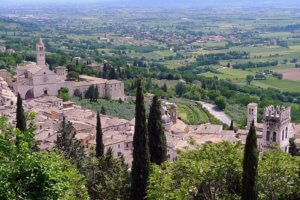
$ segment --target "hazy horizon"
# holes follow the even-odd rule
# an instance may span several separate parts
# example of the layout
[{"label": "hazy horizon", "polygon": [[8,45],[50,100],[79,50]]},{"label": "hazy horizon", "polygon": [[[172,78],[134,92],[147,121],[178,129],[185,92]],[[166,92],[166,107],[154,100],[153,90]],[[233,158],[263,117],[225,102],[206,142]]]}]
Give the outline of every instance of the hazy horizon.
[{"label": "hazy horizon", "polygon": [[100,4],[110,6],[125,6],[148,7],[207,7],[232,6],[253,7],[257,6],[260,7],[300,7],[300,2],[296,0],[263,0],[259,1],[247,0],[212,0],[208,1],[204,0],[150,0],[152,1],[146,0],[12,0],[14,1],[8,0],[3,0],[1,5],[8,6],[24,6],[35,5],[39,6],[46,5],[60,5],[64,4],[67,5],[86,4],[87,6],[90,4]]}]

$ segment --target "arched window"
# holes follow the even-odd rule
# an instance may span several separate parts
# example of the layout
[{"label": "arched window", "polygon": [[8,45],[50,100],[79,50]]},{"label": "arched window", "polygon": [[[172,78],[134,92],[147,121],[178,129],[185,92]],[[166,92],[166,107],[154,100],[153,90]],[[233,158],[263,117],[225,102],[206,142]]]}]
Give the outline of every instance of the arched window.
[{"label": "arched window", "polygon": [[266,140],[269,141],[270,139],[270,131],[267,131]]},{"label": "arched window", "polygon": [[284,139],[284,130],[282,130],[282,142]]},{"label": "arched window", "polygon": [[286,138],[287,140],[288,132],[288,127],[286,127],[285,139]]},{"label": "arched window", "polygon": [[276,132],[273,132],[273,142],[276,142]]}]

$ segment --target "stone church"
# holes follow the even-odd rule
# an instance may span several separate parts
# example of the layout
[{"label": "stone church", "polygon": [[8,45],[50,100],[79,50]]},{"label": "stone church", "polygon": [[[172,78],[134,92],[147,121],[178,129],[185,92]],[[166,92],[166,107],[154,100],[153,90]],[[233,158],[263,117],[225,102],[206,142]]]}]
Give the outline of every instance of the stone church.
[{"label": "stone church", "polygon": [[84,95],[88,88],[92,85],[98,86],[99,92],[99,96],[102,98],[107,97],[105,98],[117,100],[125,98],[124,91],[124,84],[122,81],[114,80],[108,80],[94,77],[86,76],[80,76],[80,81],[67,81],[67,75],[68,73],[66,67],[57,67],[55,71],[51,71],[46,63],[45,56],[45,47],[43,42],[41,38],[36,42],[36,63],[31,63],[24,66],[18,66],[16,70],[16,74],[13,79],[12,83],[12,87],[15,94],[19,93],[23,99],[28,99],[35,98],[43,96],[58,96],[58,91],[62,88],[69,88],[69,95],[72,96],[77,88],[83,95]]}]

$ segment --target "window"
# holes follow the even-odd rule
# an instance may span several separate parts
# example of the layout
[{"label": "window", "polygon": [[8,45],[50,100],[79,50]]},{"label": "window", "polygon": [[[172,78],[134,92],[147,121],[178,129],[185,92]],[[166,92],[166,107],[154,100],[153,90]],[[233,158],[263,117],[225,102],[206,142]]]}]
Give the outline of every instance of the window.
[{"label": "window", "polygon": [[121,152],[118,152],[118,157],[119,157],[123,154]]},{"label": "window", "polygon": [[118,147],[119,149],[121,145],[119,143]]},{"label": "window", "polygon": [[270,133],[271,132],[267,131],[266,140],[269,141],[270,139]]},{"label": "window", "polygon": [[286,133],[285,137],[287,140],[288,131],[288,127],[286,127],[286,131],[285,135]]},{"label": "window", "polygon": [[284,129],[282,132],[282,142],[284,139]]},{"label": "window", "polygon": [[273,142],[276,142],[276,132],[273,132]]}]

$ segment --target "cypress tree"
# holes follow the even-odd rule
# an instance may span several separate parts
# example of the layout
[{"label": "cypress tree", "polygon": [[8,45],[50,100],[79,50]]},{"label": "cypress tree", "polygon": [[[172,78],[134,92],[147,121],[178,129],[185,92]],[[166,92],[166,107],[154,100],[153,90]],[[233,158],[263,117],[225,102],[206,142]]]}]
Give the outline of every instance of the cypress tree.
[{"label": "cypress tree", "polygon": [[167,160],[167,155],[166,138],[164,132],[163,126],[162,125],[161,108],[161,104],[158,98],[158,96],[154,96],[150,110],[150,112],[148,120],[149,143],[150,161],[159,165],[162,163]]},{"label": "cypress tree", "polygon": [[141,83],[141,79],[138,77],[137,82],[136,103],[135,128],[133,140],[133,159],[131,176],[132,180],[131,187],[131,200],[145,200],[147,193],[147,185],[149,174],[150,162],[149,158],[148,135],[146,120],[146,112],[144,102],[144,98]]},{"label": "cypress tree", "polygon": [[230,125],[229,130],[234,130],[233,120],[231,120],[231,124]]},{"label": "cypress tree", "polygon": [[96,134],[96,157],[98,158],[102,156],[103,156],[104,152],[103,136],[102,131],[101,125],[101,121],[99,112],[97,113],[97,117]]},{"label": "cypress tree", "polygon": [[257,174],[258,160],[257,139],[255,126],[253,121],[250,128],[246,141],[246,143],[244,151],[243,170],[242,189],[242,200],[257,200],[256,181]]},{"label": "cypress tree", "polygon": [[25,132],[27,128],[26,125],[26,119],[24,111],[22,101],[22,97],[21,99],[20,94],[18,94],[17,97],[17,102],[16,119],[16,129],[17,127],[20,131]]}]

